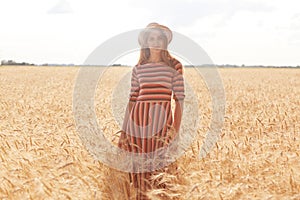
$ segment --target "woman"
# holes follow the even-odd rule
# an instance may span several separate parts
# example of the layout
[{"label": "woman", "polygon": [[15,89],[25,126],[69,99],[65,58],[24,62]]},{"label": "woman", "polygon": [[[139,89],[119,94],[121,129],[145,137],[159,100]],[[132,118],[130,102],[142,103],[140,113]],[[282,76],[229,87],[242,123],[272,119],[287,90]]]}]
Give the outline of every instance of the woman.
[{"label": "woman", "polygon": [[[138,40],[141,47],[140,56],[138,63],[132,70],[131,83],[131,88],[129,102],[126,111],[119,143],[119,147],[128,151],[136,153],[144,153],[155,152],[157,149],[165,147],[172,140],[172,136],[168,135],[170,129],[174,129],[177,134],[179,132],[183,107],[183,101],[185,96],[184,91],[184,85],[182,64],[170,55],[167,48],[172,39],[172,32],[168,27],[155,23],[150,23],[140,34]],[[146,193],[152,186],[150,180],[151,172],[145,172],[143,173],[131,173],[130,178],[137,190],[137,195],[136,199],[147,199]],[[171,104],[172,94],[175,101],[174,121],[172,115]]]}]

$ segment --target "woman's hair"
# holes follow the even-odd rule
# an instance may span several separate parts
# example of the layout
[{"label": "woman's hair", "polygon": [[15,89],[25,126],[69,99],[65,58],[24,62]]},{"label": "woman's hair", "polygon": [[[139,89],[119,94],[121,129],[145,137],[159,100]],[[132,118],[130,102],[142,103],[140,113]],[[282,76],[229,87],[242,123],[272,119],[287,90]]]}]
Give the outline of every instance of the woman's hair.
[{"label": "woman's hair", "polygon": [[[150,48],[146,46],[147,41],[149,36],[151,32],[152,31],[147,31],[144,36],[143,38],[143,42],[142,47],[140,51],[140,57],[138,62],[137,65],[141,65],[145,64],[149,62],[150,54]],[[167,47],[168,43],[167,38],[164,34],[160,29],[156,29],[154,30],[158,30],[161,34],[163,38],[164,44],[164,46],[162,50],[161,51],[161,55],[162,61],[166,63],[169,66],[174,68],[173,64],[173,60],[176,59],[172,57],[167,49]]]}]

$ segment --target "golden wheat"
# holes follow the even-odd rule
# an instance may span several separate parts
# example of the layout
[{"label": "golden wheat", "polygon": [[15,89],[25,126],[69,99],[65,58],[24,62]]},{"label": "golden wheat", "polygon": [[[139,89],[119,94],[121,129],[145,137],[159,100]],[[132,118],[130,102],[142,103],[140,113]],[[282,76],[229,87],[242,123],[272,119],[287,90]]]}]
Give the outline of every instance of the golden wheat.
[{"label": "golden wheat", "polygon": [[[157,174],[153,177],[166,185],[166,189],[154,189],[147,194],[154,199],[300,199],[300,164],[299,160],[300,146],[300,69],[265,69],[261,68],[227,69],[218,69],[223,81],[226,94],[226,114],[221,136],[215,147],[205,158],[198,160],[198,154],[209,125],[212,111],[210,94],[204,82],[188,67],[185,71],[185,77],[193,88],[199,104],[201,126],[197,132],[198,138],[183,156],[176,162],[169,166],[166,172]],[[136,192],[130,186],[127,174],[108,167],[93,158],[82,143],[77,134],[72,109],[72,97],[74,84],[79,67],[36,67],[0,66],[0,199],[127,199],[128,194]],[[125,74],[130,72],[130,68],[120,68],[114,67],[106,71],[98,85],[95,95],[95,105],[97,118],[107,138],[115,143],[118,137],[114,134],[120,129],[111,106],[111,100],[114,96],[114,88]],[[114,105],[118,106],[118,99],[113,99]]]}]

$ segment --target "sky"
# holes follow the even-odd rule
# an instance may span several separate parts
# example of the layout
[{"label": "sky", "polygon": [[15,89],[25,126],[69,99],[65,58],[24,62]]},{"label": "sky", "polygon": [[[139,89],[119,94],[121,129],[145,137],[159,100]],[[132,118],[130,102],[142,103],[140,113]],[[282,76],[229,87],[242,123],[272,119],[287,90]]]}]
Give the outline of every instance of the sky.
[{"label": "sky", "polygon": [[[144,28],[149,22],[156,22],[167,26],[172,30],[187,36],[201,46],[215,64],[294,66],[300,65],[300,0],[180,0],[109,0],[105,1],[95,0],[0,0],[0,6],[1,10],[0,15],[1,26],[0,31],[0,60],[13,60],[17,62],[26,62],[38,64],[51,63],[82,64],[91,52],[104,42],[116,35],[130,30]],[[114,62],[131,65],[136,64],[139,55],[137,51],[120,58]]]}]

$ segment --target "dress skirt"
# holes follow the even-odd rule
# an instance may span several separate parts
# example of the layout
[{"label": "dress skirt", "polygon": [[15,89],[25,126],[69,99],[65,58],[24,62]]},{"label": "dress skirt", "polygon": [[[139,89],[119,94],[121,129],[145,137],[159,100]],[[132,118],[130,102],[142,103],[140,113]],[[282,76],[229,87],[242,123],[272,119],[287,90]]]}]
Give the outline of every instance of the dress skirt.
[{"label": "dress skirt", "polygon": [[[167,133],[171,126],[173,121],[172,116],[171,105],[171,101],[137,101],[131,111],[127,123],[123,125],[126,132],[122,133],[120,138],[119,147],[126,150],[130,152],[139,153],[147,153],[154,152],[168,144],[170,139]],[[140,195],[137,199],[145,199],[143,193],[151,188],[150,177],[152,173],[149,164],[147,168],[149,172],[138,173],[136,169],[134,173],[130,173],[130,178],[134,186],[134,187],[138,189],[137,193]]]}]

